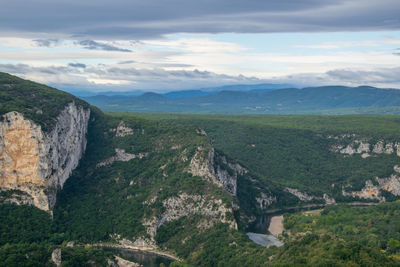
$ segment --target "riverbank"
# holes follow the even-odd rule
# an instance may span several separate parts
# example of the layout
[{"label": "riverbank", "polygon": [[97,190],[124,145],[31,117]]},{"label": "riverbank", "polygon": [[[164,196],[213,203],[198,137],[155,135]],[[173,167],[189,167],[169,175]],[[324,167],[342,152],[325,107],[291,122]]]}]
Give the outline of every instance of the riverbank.
[{"label": "riverbank", "polygon": [[360,206],[372,206],[380,204],[382,202],[341,202],[343,203],[327,204],[322,203],[310,204],[302,205],[298,206],[294,206],[277,209],[273,209],[265,211],[263,214],[267,214],[270,215],[278,213],[287,211],[300,210],[306,209],[323,208],[327,206],[341,205]]},{"label": "riverbank", "polygon": [[278,237],[278,235],[282,234],[282,233],[284,229],[283,222],[283,215],[279,215],[281,216],[275,216],[271,218],[270,223],[268,229],[268,230],[273,236]]},{"label": "riverbank", "polygon": [[180,258],[168,252],[163,251],[156,249],[152,247],[141,246],[125,245],[118,244],[112,243],[96,243],[94,244],[88,244],[91,246],[96,247],[111,248],[118,249],[122,249],[136,251],[141,251],[158,255],[159,256],[165,257],[175,261],[183,261]]}]

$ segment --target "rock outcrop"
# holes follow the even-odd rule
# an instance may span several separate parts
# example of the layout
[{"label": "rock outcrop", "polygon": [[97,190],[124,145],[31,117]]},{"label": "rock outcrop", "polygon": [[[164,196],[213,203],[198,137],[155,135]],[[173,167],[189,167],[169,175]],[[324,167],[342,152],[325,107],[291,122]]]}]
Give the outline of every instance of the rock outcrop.
[{"label": "rock outcrop", "polygon": [[310,201],[314,199],[315,199],[315,197],[308,194],[304,192],[302,192],[297,189],[287,187],[283,190],[297,197],[299,200],[304,201]]},{"label": "rock outcrop", "polygon": [[65,182],[69,177],[72,171],[77,167],[86,147],[86,135],[88,128],[88,123],[90,116],[90,110],[77,105],[71,101],[61,112],[56,118],[56,123],[52,130],[48,132],[44,132],[40,126],[34,122],[24,117],[23,114],[16,112],[10,112],[3,115],[0,121],[0,188],[3,190],[13,190],[14,193],[23,192],[23,197],[10,199],[9,201],[20,204],[32,204],[42,210],[49,211],[54,206],[56,199],[56,193],[58,188],[62,188]]},{"label": "rock outcrop", "polygon": [[342,192],[343,196],[346,196],[355,198],[366,199],[384,201],[384,197],[381,196],[379,187],[373,184],[372,181],[368,180],[365,184],[365,187],[363,188],[359,191],[354,191],[348,192],[343,189]]},{"label": "rock outcrop", "polygon": [[139,267],[143,265],[138,264],[138,263],[126,260],[118,256],[114,256],[114,257],[117,262],[117,266],[120,267]]},{"label": "rock outcrop", "polygon": [[147,232],[153,241],[159,227],[171,221],[190,215],[201,215],[202,219],[196,227],[208,229],[218,222],[228,223],[231,228],[237,229],[237,224],[233,217],[232,209],[228,208],[222,201],[221,199],[207,199],[206,197],[199,195],[191,195],[186,193],[182,193],[176,197],[171,197],[163,201],[163,206],[165,210],[161,215],[145,219],[143,223]]},{"label": "rock outcrop", "polygon": [[332,205],[336,203],[335,199],[331,197],[325,193],[324,192],[323,197],[320,197],[307,194],[309,193],[302,192],[297,189],[287,187],[283,190],[295,196],[300,200],[306,202],[314,200],[321,200],[325,201],[325,204],[328,205]]},{"label": "rock outcrop", "polygon": [[256,197],[255,199],[258,204],[260,209],[265,209],[273,203],[277,202],[277,198],[274,196],[268,196],[266,193],[262,192],[261,192],[259,197]]},{"label": "rock outcrop", "polygon": [[62,253],[60,248],[58,248],[54,250],[53,251],[51,255],[51,260],[57,267],[61,266],[62,262]]},{"label": "rock outcrop", "polygon": [[237,179],[238,175],[243,175],[249,171],[237,163],[232,163],[227,160],[225,156],[217,154],[212,147],[208,152],[202,147],[198,147],[197,150],[191,160],[188,171],[193,175],[201,177],[212,182],[217,185],[222,187],[229,193],[234,196],[236,196],[237,190]]},{"label": "rock outcrop", "polygon": [[141,159],[148,156],[149,153],[147,152],[143,152],[136,154],[128,153],[123,149],[116,148],[115,151],[115,155],[103,161],[98,163],[96,166],[96,168],[98,168],[109,165],[116,161],[121,161],[125,162],[130,160],[133,159],[137,158]]},{"label": "rock outcrop", "polygon": [[115,136],[118,137],[124,137],[128,135],[133,135],[134,133],[134,129],[131,128],[126,126],[124,121],[122,121],[118,124],[117,128],[110,129],[111,132],[115,132]]},{"label": "rock outcrop", "polygon": [[355,139],[350,141],[345,138],[354,138],[357,136],[354,134],[352,135],[332,136],[328,136],[328,138],[332,138],[341,142],[330,147],[332,152],[337,152],[342,154],[351,156],[354,154],[361,154],[361,158],[365,158],[379,154],[391,154],[396,153],[397,156],[400,156],[400,142],[393,142],[385,140],[380,140],[375,143],[369,143],[367,138],[361,139]]},{"label": "rock outcrop", "polygon": [[400,196],[400,178],[397,174],[393,174],[387,178],[383,178],[375,177],[376,183],[375,185],[371,180],[366,181],[365,186],[359,191],[353,191],[347,192],[344,187],[342,191],[343,196],[349,196],[355,198],[375,200],[381,201],[381,202],[385,201],[385,197],[382,195],[382,191],[386,191],[390,193],[395,196]]}]

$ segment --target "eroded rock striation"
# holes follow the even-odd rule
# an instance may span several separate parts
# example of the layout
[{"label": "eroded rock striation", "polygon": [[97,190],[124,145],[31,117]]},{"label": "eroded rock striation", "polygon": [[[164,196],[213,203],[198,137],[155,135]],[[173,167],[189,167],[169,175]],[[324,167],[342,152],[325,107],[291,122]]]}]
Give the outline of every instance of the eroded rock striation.
[{"label": "eroded rock striation", "polygon": [[277,200],[276,196],[272,196],[265,194],[267,193],[261,192],[259,197],[256,197],[255,199],[258,204],[259,208],[262,209],[266,209],[272,204],[276,202],[277,202]]},{"label": "eroded rock striation", "polygon": [[382,191],[386,191],[390,193],[395,196],[400,196],[400,177],[396,174],[392,174],[391,176],[386,178],[382,178],[376,177],[375,179],[376,183],[374,184],[372,180],[367,180],[364,187],[359,191],[349,191],[343,188],[342,192],[343,196],[348,196],[356,198],[364,199],[377,200],[381,202],[385,202],[385,198],[386,197],[382,196]]},{"label": "eroded rock striation", "polygon": [[126,126],[124,121],[120,121],[120,122],[117,127],[117,128],[110,129],[110,132],[115,132],[115,136],[118,137],[124,137],[128,135],[133,135],[134,133],[134,129],[131,128]]},{"label": "eroded rock striation", "polygon": [[335,199],[331,197],[325,193],[324,192],[323,197],[314,196],[309,194],[305,192],[302,192],[297,189],[287,187],[283,190],[295,196],[300,200],[306,202],[314,200],[321,200],[325,201],[325,204],[328,205],[332,205],[336,203]]},{"label": "eroded rock striation", "polygon": [[231,228],[237,229],[237,225],[232,215],[233,213],[231,208],[227,207],[227,205],[223,203],[221,199],[207,199],[206,197],[199,195],[195,195],[183,193],[175,197],[171,197],[163,201],[163,206],[165,210],[160,216],[148,218],[144,220],[143,224],[146,228],[147,233],[153,241],[159,227],[171,221],[177,220],[180,218],[192,215],[201,215],[202,219],[197,226],[199,228],[207,229],[219,222],[228,223]]},{"label": "eroded rock striation", "polygon": [[65,182],[69,177],[72,171],[77,167],[86,147],[86,136],[90,114],[90,109],[86,109],[71,102],[60,113],[56,118],[56,123],[52,130],[48,132],[44,132],[40,126],[34,122],[25,118],[20,112],[10,112],[0,117],[0,187],[2,191],[7,190],[13,190],[14,197],[7,201],[21,204],[30,204],[46,211],[50,211],[54,205],[56,200],[56,193],[58,188],[62,188]]},{"label": "eroded rock striation", "polygon": [[116,148],[115,151],[115,155],[101,162],[96,165],[97,168],[109,165],[116,161],[120,161],[124,162],[137,158],[141,159],[148,156],[149,153],[147,152],[141,152],[137,154],[128,153],[123,149]]},{"label": "eroded rock striation", "polygon": [[234,196],[236,196],[237,190],[237,179],[238,175],[242,175],[249,172],[248,170],[237,163],[232,163],[227,160],[225,156],[218,154],[213,148],[209,149],[208,154],[206,149],[202,147],[198,147],[197,150],[192,158],[190,163],[188,172],[193,175],[201,177],[212,182],[217,185],[222,187],[229,193]]},{"label": "eroded rock striation", "polygon": [[[351,156],[354,154],[361,154],[361,157],[364,158],[380,154],[391,154],[396,153],[396,155],[400,157],[400,142],[393,142],[385,140],[380,140],[375,143],[370,143],[367,138],[357,138],[355,134],[349,135],[335,136],[328,136],[328,139],[334,139],[340,141],[340,142],[332,146],[331,149],[332,152],[337,152],[342,154]],[[355,138],[354,140],[349,141],[348,138]]]}]

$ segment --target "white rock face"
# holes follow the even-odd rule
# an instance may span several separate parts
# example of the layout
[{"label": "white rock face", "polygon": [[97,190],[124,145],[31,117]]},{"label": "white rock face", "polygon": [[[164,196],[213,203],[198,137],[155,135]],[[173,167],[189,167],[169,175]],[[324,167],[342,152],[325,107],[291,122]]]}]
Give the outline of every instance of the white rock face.
[{"label": "white rock face", "polygon": [[273,203],[277,201],[277,198],[274,196],[269,196],[263,192],[261,192],[259,197],[256,197],[255,199],[258,204],[260,209],[265,209]]},{"label": "white rock face", "polygon": [[382,140],[379,141],[374,144],[371,144],[364,140],[354,140],[347,144],[347,145],[342,143],[344,141],[342,138],[337,137],[336,140],[340,140],[342,142],[334,145],[329,149],[333,152],[338,152],[345,155],[361,154],[361,158],[365,158],[379,154],[391,154],[396,153],[396,155],[400,157],[400,143],[396,142],[395,143]]},{"label": "white rock face", "polygon": [[336,204],[336,203],[335,199],[331,197],[325,193],[323,195],[323,199],[324,199],[326,204],[328,205],[332,205]]},{"label": "white rock face", "polygon": [[133,135],[134,131],[132,128],[126,126],[123,120],[118,124],[117,128],[112,129],[109,131],[115,132],[115,136],[118,137],[123,137],[129,135]]},{"label": "white rock face", "polygon": [[379,141],[374,145],[373,150],[372,152],[378,154],[380,154],[384,152],[384,143],[383,141]]},{"label": "white rock face", "polygon": [[304,192],[301,192],[297,189],[295,189],[287,187],[283,190],[290,193],[298,198],[302,201],[310,201],[314,199],[315,199],[315,197],[308,194]]},{"label": "white rock face", "polygon": [[400,166],[399,165],[395,165],[393,169],[394,169],[395,172],[400,173]]},{"label": "white rock face", "polygon": [[[195,154],[192,158],[190,163],[188,172],[195,176],[198,176],[210,181],[217,185],[222,187],[229,193],[234,196],[236,196],[237,190],[237,179],[238,175],[243,175],[249,171],[236,162],[235,164],[228,162],[225,156],[218,155],[212,147],[207,154],[203,147],[198,147],[198,148]],[[217,160],[221,161],[222,165],[216,163]]]},{"label": "white rock face", "polygon": [[[371,180],[366,181],[364,188],[359,191],[354,191],[346,192],[344,188],[341,193],[346,196],[356,197],[364,199],[370,199],[374,200],[385,201],[385,197],[381,196],[382,191],[386,191],[396,196],[400,196],[400,178],[397,174],[393,174],[387,178],[382,178],[376,177],[375,179],[379,185],[374,185]],[[397,172],[399,166],[395,165],[394,168]]]},{"label": "white rock face", "polygon": [[376,178],[379,184],[379,188],[382,190],[383,190],[387,191],[396,196],[400,196],[400,177],[394,174],[387,178]]},{"label": "white rock face", "polygon": [[130,160],[133,159],[137,158],[141,159],[148,156],[149,153],[147,152],[135,154],[125,152],[125,150],[116,148],[115,150],[116,154],[113,156],[101,162],[96,165],[97,168],[109,165],[116,161],[121,161],[125,162]]},{"label": "white rock face", "polygon": [[24,118],[23,114],[16,112],[10,112],[2,116],[2,120],[0,120],[0,187],[3,191],[12,189],[25,192],[27,197],[22,200],[14,199],[15,202],[21,204],[32,204],[41,209],[49,212],[54,205],[56,200],[56,193],[58,188],[62,188],[72,171],[77,167],[86,147],[86,136],[90,114],[90,110],[79,106],[72,102],[66,106],[56,118],[56,123],[53,129],[47,133],[42,131],[41,127],[32,121]]},{"label": "white rock face", "polygon": [[304,192],[302,192],[297,189],[287,187],[283,190],[290,193],[297,197],[298,199],[305,202],[313,200],[324,200],[326,205],[332,205],[336,203],[335,199],[331,197],[325,193],[324,192],[323,197],[321,197],[310,195]]},{"label": "white rock face", "polygon": [[117,262],[118,267],[139,267],[143,265],[138,264],[138,263],[126,260],[118,256],[114,256]]},{"label": "white rock face", "polygon": [[191,195],[183,193],[175,197],[168,198],[162,202],[165,210],[159,217],[152,217],[144,220],[143,224],[146,228],[147,232],[153,240],[157,232],[158,228],[167,223],[185,216],[198,214],[205,218],[196,227],[207,229],[219,222],[228,223],[231,228],[237,229],[237,225],[234,219],[229,218],[227,214],[233,214],[231,209],[225,206],[221,199],[207,199],[203,196],[199,195]]},{"label": "white rock face", "polygon": [[349,196],[355,198],[367,199],[383,201],[386,200],[381,196],[380,189],[378,186],[373,185],[372,181],[368,180],[365,184],[365,187],[360,190],[362,191],[356,191],[346,192],[343,188],[342,192],[343,196]]},{"label": "white rock face", "polygon": [[62,262],[62,257],[61,250],[62,249],[58,248],[54,250],[53,251],[51,255],[51,260],[57,267],[61,266]]}]

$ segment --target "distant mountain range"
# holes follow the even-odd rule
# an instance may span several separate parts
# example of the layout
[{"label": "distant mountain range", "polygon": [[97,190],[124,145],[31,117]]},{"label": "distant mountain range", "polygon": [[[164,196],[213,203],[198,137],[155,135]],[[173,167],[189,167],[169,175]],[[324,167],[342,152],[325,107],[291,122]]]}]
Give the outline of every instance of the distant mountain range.
[{"label": "distant mountain range", "polygon": [[[216,87],[211,87],[196,89],[186,89],[180,90],[168,91],[164,93],[158,93],[170,98],[180,98],[198,96],[202,96],[206,95],[215,94],[222,91],[244,91],[263,92],[272,90],[276,89],[291,88],[297,87],[289,84],[279,84],[263,83],[261,84],[242,84],[228,85]],[[114,91],[94,92],[92,91],[66,87],[61,87],[61,89],[76,96],[81,97],[87,97],[100,95],[109,96],[138,96],[143,94],[147,92],[156,92],[160,90],[139,90],[139,89],[128,91]],[[57,87],[56,84],[52,86]]]},{"label": "distant mountain range", "polygon": [[[381,89],[367,86],[353,87],[337,86],[309,87],[300,89],[294,88],[272,88],[265,84],[260,85],[244,85],[213,88],[216,90],[193,90],[177,91],[164,94],[147,93],[137,96],[116,95],[110,96],[103,95],[84,97],[86,101],[107,111],[152,112],[191,113],[231,113],[276,114],[342,114],[377,113],[400,114],[400,90],[394,89]],[[218,91],[220,88],[227,89]]]}]

